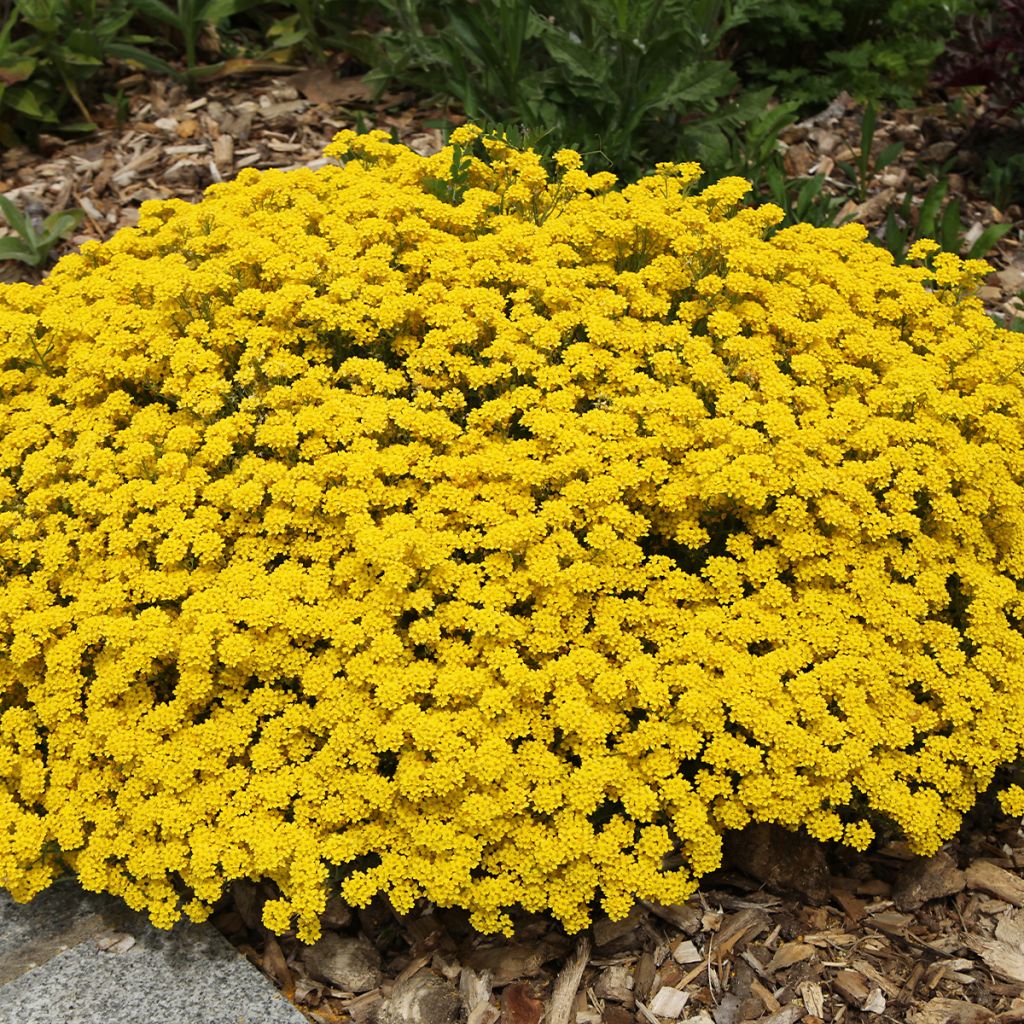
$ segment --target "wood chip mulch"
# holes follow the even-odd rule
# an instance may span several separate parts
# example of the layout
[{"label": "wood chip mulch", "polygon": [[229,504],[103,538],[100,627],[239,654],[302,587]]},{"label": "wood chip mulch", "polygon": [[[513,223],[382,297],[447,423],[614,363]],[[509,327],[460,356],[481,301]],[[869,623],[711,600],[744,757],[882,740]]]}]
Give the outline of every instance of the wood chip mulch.
[{"label": "wood chip mulch", "polygon": [[867,855],[831,848],[773,826],[757,825],[729,839],[724,869],[706,878],[699,892],[684,905],[668,907],[641,902],[623,922],[596,916],[592,928],[572,937],[543,915],[515,914],[514,939],[476,934],[464,912],[425,905],[400,916],[381,898],[355,911],[332,896],[319,942],[305,947],[290,933],[274,937],[260,924],[262,901],[278,895],[272,883],[235,883],[212,922],[312,1022],[352,1021],[361,1024],[658,1024],[680,1020],[706,1024],[811,1024],[869,1021],[921,1024],[1018,1024],[1024,1017],[1024,829],[1006,819],[969,832],[929,859],[916,858],[898,841]]},{"label": "wood chip mulch", "polygon": [[[897,842],[865,855],[825,847],[771,826],[757,826],[728,841],[726,867],[705,879],[698,894],[681,907],[640,906],[622,923],[599,919],[586,932],[570,937],[547,916],[519,914],[513,941],[474,933],[464,912],[426,906],[400,917],[382,899],[355,911],[333,896],[324,919],[324,938],[308,948],[290,934],[273,936],[260,924],[261,903],[277,895],[271,883],[236,882],[218,906],[212,923],[271,979],[312,1023],[399,1024],[657,1024],[684,1019],[704,1024],[811,1024],[870,1021],[916,1024],[1013,1024],[1024,1021],[1024,829],[1006,819],[972,827],[928,861],[915,858]],[[425,155],[441,148],[441,132],[424,121],[459,117],[417,106],[412,93],[387,94],[374,104],[360,79],[338,66],[213,83],[199,98],[168,82],[134,74],[122,80],[131,110],[124,124],[116,125],[109,111],[96,111],[104,128],[75,143],[44,136],[40,153],[14,148],[0,155],[0,191],[39,221],[49,213],[77,205],[87,213],[82,230],[54,251],[56,256],[136,222],[141,201],[175,196],[197,201],[208,184],[230,178],[242,168],[321,166],[323,147],[337,131],[357,124],[395,129],[399,139]],[[956,137],[983,113],[984,98],[964,94],[964,110],[952,119],[945,102],[880,117],[873,150],[897,139],[906,145],[901,158],[874,179],[866,202],[845,207],[872,230],[880,229],[887,206],[911,188],[919,200],[937,179],[933,169],[954,154]],[[1000,319],[1024,313],[1024,227],[1019,206],[1000,211],[966,193],[964,175],[954,169],[950,192],[960,197],[969,240],[994,221],[1014,224],[988,258],[994,268],[981,293],[988,311]],[[827,109],[782,134],[789,174],[825,173],[827,191],[840,195],[847,184],[836,167],[859,146],[861,110],[843,93]],[[0,280],[40,280],[44,273],[0,262]]]}]

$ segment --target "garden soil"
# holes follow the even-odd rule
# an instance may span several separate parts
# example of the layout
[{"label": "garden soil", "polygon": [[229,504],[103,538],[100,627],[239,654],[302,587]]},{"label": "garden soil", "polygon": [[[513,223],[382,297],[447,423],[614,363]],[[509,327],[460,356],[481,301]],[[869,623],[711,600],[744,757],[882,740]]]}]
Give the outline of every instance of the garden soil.
[{"label": "garden soil", "polygon": [[[1019,823],[985,810],[970,815],[961,834],[930,859],[917,858],[893,840],[864,855],[822,844],[765,824],[728,837],[724,869],[704,878],[699,892],[681,907],[639,904],[624,922],[596,919],[590,930],[570,937],[549,916],[518,914],[513,939],[476,934],[464,912],[426,906],[400,917],[380,898],[359,910],[330,899],[320,942],[304,947],[292,934],[272,935],[260,924],[261,902],[276,895],[271,883],[236,882],[217,907],[211,922],[312,1021],[383,1024],[654,1024],[681,1019],[713,1024],[869,1021],[921,1024],[1011,1024],[1024,1021],[1024,832]],[[111,108],[96,109],[97,132],[76,142],[43,135],[38,152],[15,148],[0,155],[0,190],[37,221],[69,206],[85,210],[83,229],[56,250],[56,256],[136,222],[141,201],[174,197],[195,201],[209,184],[233,177],[242,167],[321,167],[323,147],[337,131],[358,125],[394,130],[399,140],[425,156],[441,148],[438,120],[462,121],[442,109],[429,109],[411,93],[386,93],[377,101],[340,58],[322,69],[250,66],[191,95],[172,83],[132,73],[118,83],[128,101],[120,124]],[[999,318],[1024,314],[1024,233],[1019,206],[1000,211],[964,190],[970,153],[957,153],[957,142],[984,112],[984,96],[963,95],[958,115],[942,102],[880,116],[873,149],[903,141],[902,156],[873,180],[866,201],[844,208],[872,231],[880,228],[888,205],[911,188],[919,198],[937,181],[933,168],[953,160],[949,195],[960,197],[968,240],[992,222],[1015,225],[987,258],[994,266],[980,293],[988,311]],[[843,93],[821,113],[787,130],[781,139],[789,175],[827,174],[825,190],[840,195],[846,182],[838,168],[859,146],[861,110]],[[39,281],[45,272],[0,262],[0,280]]]}]

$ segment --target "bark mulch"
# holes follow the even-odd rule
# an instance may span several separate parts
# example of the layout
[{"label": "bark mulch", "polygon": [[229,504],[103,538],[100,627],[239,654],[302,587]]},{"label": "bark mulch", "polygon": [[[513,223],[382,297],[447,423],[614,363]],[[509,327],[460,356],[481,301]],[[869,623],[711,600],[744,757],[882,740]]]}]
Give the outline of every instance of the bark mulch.
[{"label": "bark mulch", "polygon": [[913,1024],[1018,1024],[1024,1014],[1024,830],[1005,819],[967,833],[930,859],[916,858],[898,841],[865,855],[825,846],[772,825],[755,825],[727,841],[725,868],[705,878],[698,893],[682,906],[639,905],[619,923],[597,915],[591,928],[571,937],[545,916],[519,913],[513,940],[478,934],[463,911],[424,906],[400,916],[380,897],[364,909],[351,909],[334,896],[328,904],[323,938],[307,948],[290,933],[273,937],[260,923],[260,905],[278,893],[270,883],[237,882],[211,921],[313,1022],[345,1021],[396,1024],[652,1024],[681,1020],[710,1024],[817,1024],[821,1022],[898,1021]]},{"label": "bark mulch", "polygon": [[[398,1024],[653,1024],[684,1019],[706,1024],[906,1021],[912,1024],[1013,1024],[1024,1021],[1024,836],[1018,821],[988,819],[966,829],[933,858],[923,861],[894,841],[867,855],[827,847],[766,824],[729,838],[725,868],[704,879],[699,893],[681,907],[641,904],[621,923],[598,918],[588,931],[570,937],[548,917],[520,913],[514,940],[475,934],[462,911],[424,906],[403,917],[378,898],[365,909],[352,909],[333,896],[324,919],[324,937],[313,947],[302,946],[292,933],[274,937],[259,922],[262,900],[277,895],[271,883],[235,882],[211,920],[311,1021]],[[133,73],[121,81],[131,108],[125,123],[116,125],[108,111],[99,111],[103,129],[75,143],[44,136],[40,154],[13,148],[0,156],[0,190],[36,218],[75,205],[87,213],[82,230],[56,250],[56,256],[136,222],[141,201],[174,196],[196,201],[209,184],[230,178],[242,168],[321,166],[321,150],[338,130],[363,123],[395,130],[400,140],[425,155],[440,149],[442,133],[424,122],[447,117],[446,111],[425,109],[411,93],[387,94],[374,104],[359,78],[337,66],[216,82],[198,99],[173,84]],[[944,101],[880,116],[873,151],[898,138],[906,147],[899,160],[873,179],[867,201],[844,208],[872,230],[879,230],[889,205],[911,189],[919,200],[938,178],[935,169],[956,154],[956,140],[984,111],[984,97],[963,93],[963,111],[952,117]],[[852,158],[859,144],[861,110],[843,93],[826,110],[783,133],[786,167],[792,175],[825,173],[827,193],[840,194],[845,183],[837,163]],[[1019,206],[1000,210],[966,192],[964,174],[953,167],[950,194],[960,196],[969,240],[994,221],[1014,224],[989,258],[994,268],[980,294],[997,319],[1024,313],[1024,227]],[[39,280],[44,274],[15,263],[0,263],[0,280]]]}]

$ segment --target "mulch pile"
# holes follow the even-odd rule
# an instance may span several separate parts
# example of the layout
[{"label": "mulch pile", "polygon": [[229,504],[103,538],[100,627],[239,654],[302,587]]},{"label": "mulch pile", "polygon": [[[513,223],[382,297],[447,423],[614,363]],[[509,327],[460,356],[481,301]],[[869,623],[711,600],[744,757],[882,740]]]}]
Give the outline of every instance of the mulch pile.
[{"label": "mulch pile", "polygon": [[708,876],[686,905],[667,907],[642,902],[619,923],[598,916],[590,929],[572,937],[548,917],[519,913],[513,940],[479,934],[469,926],[466,912],[425,906],[403,917],[378,897],[366,909],[352,909],[333,896],[324,917],[324,934],[316,944],[304,947],[291,933],[274,937],[259,922],[262,902],[278,895],[272,883],[237,882],[211,921],[313,1022],[388,1024],[658,1024],[679,1020],[708,1024],[817,1024],[847,1021],[905,1021],[909,1024],[1014,1024],[1024,1021],[1024,835],[1017,822],[1002,820],[962,836],[929,859],[915,858],[901,842],[890,842],[868,855],[826,846],[771,825],[757,825],[728,838],[725,869]]},{"label": "mulch pile", "polygon": [[[477,934],[463,912],[426,906],[400,917],[381,899],[354,910],[331,898],[320,942],[306,948],[290,933],[275,937],[260,925],[260,904],[277,895],[271,883],[235,883],[211,921],[270,978],[310,1021],[386,1024],[653,1024],[684,1019],[706,1024],[906,1021],[910,1024],[1011,1024],[1024,1021],[1024,837],[1018,822],[1001,820],[967,830],[930,860],[915,859],[903,845],[890,842],[868,856],[832,849],[768,825],[754,827],[728,841],[726,868],[706,878],[698,894],[681,907],[638,906],[624,922],[598,921],[586,932],[570,937],[547,916],[520,914],[514,941]],[[74,205],[87,212],[82,230],[55,250],[56,256],[136,222],[142,200],[175,197],[196,201],[209,184],[228,179],[242,168],[322,166],[322,149],[337,131],[357,124],[394,129],[400,141],[427,155],[441,148],[441,132],[426,122],[459,118],[423,107],[411,93],[391,93],[373,103],[365,86],[338,61],[334,66],[216,82],[199,98],[166,81],[133,74],[118,83],[128,96],[130,115],[118,126],[109,110],[96,111],[103,129],[75,143],[43,136],[39,153],[15,147],[0,156],[0,190],[36,220]],[[873,231],[884,222],[886,209],[910,188],[919,200],[937,179],[930,170],[955,153],[956,141],[984,112],[984,97],[964,94],[957,116],[942,102],[880,117],[873,150],[899,139],[906,146],[899,160],[876,177],[865,202],[844,208]],[[827,193],[842,194],[845,183],[837,164],[856,155],[862,111],[843,93],[827,109],[782,134],[787,171],[793,175],[825,173]],[[996,318],[1024,315],[1024,229],[1019,206],[1001,210],[965,192],[965,175],[953,171],[950,192],[960,198],[969,240],[994,221],[1015,224],[988,258],[994,267],[980,296]],[[45,272],[0,262],[0,280],[39,281]]]}]

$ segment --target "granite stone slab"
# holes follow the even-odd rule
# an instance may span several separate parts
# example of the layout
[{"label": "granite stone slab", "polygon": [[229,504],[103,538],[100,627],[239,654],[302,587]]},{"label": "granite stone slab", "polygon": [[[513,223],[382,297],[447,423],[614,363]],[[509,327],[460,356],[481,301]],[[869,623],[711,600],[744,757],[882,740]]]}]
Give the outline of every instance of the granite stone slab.
[{"label": "granite stone slab", "polygon": [[268,1024],[306,1024],[306,1018],[211,926],[180,922],[170,932],[154,928],[145,917],[109,895],[85,892],[73,879],[60,879],[26,905],[16,904],[6,891],[0,890],[0,1024]]}]

